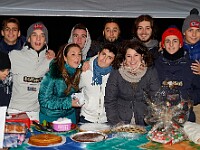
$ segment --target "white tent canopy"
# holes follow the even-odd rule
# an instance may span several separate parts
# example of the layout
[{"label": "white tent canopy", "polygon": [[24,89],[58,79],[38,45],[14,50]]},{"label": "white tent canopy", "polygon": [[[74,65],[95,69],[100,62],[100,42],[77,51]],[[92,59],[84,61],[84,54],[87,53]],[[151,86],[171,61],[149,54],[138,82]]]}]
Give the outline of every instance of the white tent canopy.
[{"label": "white tent canopy", "polygon": [[0,0],[0,15],[19,16],[62,16],[85,17],[111,17],[130,18],[134,18],[142,14],[148,14],[156,18],[185,18],[189,13],[192,8],[197,8],[200,12],[200,0]]}]

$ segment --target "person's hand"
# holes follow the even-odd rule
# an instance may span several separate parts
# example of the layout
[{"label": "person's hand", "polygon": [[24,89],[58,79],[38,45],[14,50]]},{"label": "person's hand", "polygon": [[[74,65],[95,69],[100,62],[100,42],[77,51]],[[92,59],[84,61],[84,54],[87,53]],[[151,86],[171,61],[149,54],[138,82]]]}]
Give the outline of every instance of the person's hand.
[{"label": "person's hand", "polygon": [[46,53],[46,58],[49,60],[55,58],[55,52],[53,50],[49,49]]},{"label": "person's hand", "polygon": [[194,64],[193,62],[191,66],[191,70],[192,70],[194,74],[199,75],[200,75],[200,62],[196,60]]},{"label": "person's hand", "polygon": [[82,69],[83,72],[87,72],[85,71],[89,70],[90,66],[89,61],[85,61],[83,64]]},{"label": "person's hand", "polygon": [[77,97],[76,99],[72,99],[72,107],[81,107],[78,102],[79,102],[79,99]]}]

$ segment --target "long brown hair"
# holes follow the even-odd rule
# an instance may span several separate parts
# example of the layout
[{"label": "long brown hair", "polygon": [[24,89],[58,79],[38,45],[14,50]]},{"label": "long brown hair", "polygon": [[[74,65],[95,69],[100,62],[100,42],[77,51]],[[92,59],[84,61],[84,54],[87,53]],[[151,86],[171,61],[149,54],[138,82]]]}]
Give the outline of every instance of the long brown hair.
[{"label": "long brown hair", "polygon": [[55,59],[55,63],[57,63],[58,68],[62,74],[62,76],[64,79],[67,86],[67,89],[64,91],[67,96],[70,92],[71,88],[74,88],[76,92],[77,91],[79,90],[78,84],[79,85],[81,70],[81,68],[76,68],[76,70],[75,74],[71,77],[69,76],[68,72],[65,67],[64,55],[66,57],[69,51],[72,47],[79,47],[77,48],[81,49],[79,45],[74,43],[70,43],[72,44],[66,44],[59,49],[61,50],[59,50],[57,55]]},{"label": "long brown hair", "polygon": [[133,36],[139,39],[137,33],[138,27],[140,22],[145,21],[151,22],[150,23],[150,25],[152,29],[152,34],[150,38],[150,39],[154,39],[157,38],[156,35],[157,31],[157,27],[155,23],[154,24],[154,20],[150,15],[144,14],[145,15],[140,15],[140,16],[136,18],[135,22],[134,23],[133,30],[132,34],[133,32]]}]

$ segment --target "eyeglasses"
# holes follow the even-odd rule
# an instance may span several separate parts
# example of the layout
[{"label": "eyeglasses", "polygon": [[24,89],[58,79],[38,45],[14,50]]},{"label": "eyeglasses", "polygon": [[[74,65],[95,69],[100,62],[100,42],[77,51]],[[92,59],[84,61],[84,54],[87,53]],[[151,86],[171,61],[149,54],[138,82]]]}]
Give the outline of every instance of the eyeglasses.
[{"label": "eyeglasses", "polygon": [[4,31],[9,32],[13,31],[11,32],[15,32],[19,31],[18,28],[9,28],[8,27],[4,28]]}]

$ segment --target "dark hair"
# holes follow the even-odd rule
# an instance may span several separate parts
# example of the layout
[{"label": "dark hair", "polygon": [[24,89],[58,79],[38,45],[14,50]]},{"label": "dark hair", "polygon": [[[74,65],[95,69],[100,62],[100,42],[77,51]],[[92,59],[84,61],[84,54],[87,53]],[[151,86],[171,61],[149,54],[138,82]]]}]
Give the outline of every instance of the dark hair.
[{"label": "dark hair", "polygon": [[65,93],[67,96],[70,92],[71,88],[74,88],[77,92],[79,88],[80,87],[78,87],[80,79],[81,69],[82,68],[78,68],[77,67],[76,72],[71,78],[69,75],[64,65],[65,65],[64,58],[64,56],[67,56],[67,54],[72,47],[77,47],[81,49],[79,45],[74,43],[70,43],[72,44],[66,44],[60,48],[54,62],[55,63],[57,64],[58,68],[62,74],[63,77],[67,86],[67,90],[66,88]]},{"label": "dark hair", "polygon": [[8,23],[13,23],[17,24],[18,28],[19,31],[20,29],[20,23],[18,19],[16,18],[9,18],[4,20],[3,19],[2,26],[2,30],[4,30],[7,26]]},{"label": "dark hair", "polygon": [[111,52],[116,56],[117,56],[117,53],[118,51],[115,45],[111,43],[106,43],[108,44],[103,45],[102,49],[100,49],[99,54],[102,50],[103,52],[103,49],[107,49]]},{"label": "dark hair", "polygon": [[81,23],[79,23],[74,26],[74,30],[77,29],[82,29],[86,31],[88,31],[85,29],[87,29],[85,25]]},{"label": "dark hair", "polygon": [[150,23],[150,25],[152,29],[152,34],[150,38],[152,39],[156,38],[156,26],[153,19],[150,15],[140,15],[139,18],[138,16],[134,22],[133,31],[133,36],[137,38],[138,38],[137,33],[138,26],[140,22],[145,21],[151,22]]},{"label": "dark hair", "polygon": [[116,23],[119,27],[120,30],[120,25],[118,20],[114,18],[107,18],[104,23],[103,30],[104,30],[107,23]]},{"label": "dark hair", "polygon": [[153,63],[153,58],[147,47],[141,42],[137,40],[127,40],[122,43],[122,46],[119,52],[118,53],[115,63],[113,65],[114,68],[117,69],[121,66],[122,63],[125,59],[126,54],[128,49],[130,48],[135,50],[137,53],[141,54],[145,63],[147,67],[151,66]]}]

